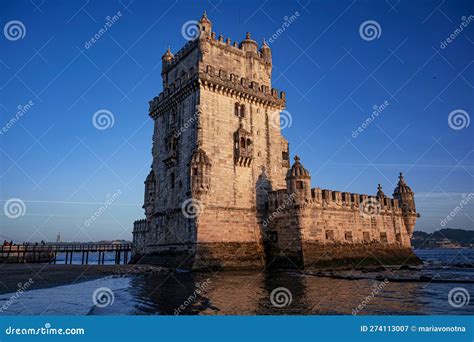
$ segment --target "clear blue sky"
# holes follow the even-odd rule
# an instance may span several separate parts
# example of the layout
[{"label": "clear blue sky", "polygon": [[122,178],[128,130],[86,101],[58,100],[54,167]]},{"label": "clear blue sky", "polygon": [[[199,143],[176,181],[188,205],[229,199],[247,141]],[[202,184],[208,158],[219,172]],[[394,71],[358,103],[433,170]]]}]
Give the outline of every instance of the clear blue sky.
[{"label": "clear blue sky", "polygon": [[[305,167],[311,171],[313,187],[373,194],[379,182],[390,196],[401,170],[415,193],[417,206],[422,216],[416,230],[432,231],[441,228],[440,223],[462,200],[462,195],[474,192],[473,123],[457,131],[448,125],[448,115],[453,111],[470,120],[474,113],[473,93],[474,77],[474,21],[467,24],[443,50],[440,46],[463,22],[462,16],[474,15],[474,3],[470,1],[323,1],[220,1],[207,2],[185,1],[11,1],[0,2],[1,28],[16,19],[24,25],[19,36],[0,35],[0,124],[3,128],[16,115],[18,105],[34,104],[0,136],[0,199],[2,208],[10,198],[20,198],[25,204],[24,216],[9,218],[3,209],[0,213],[0,237],[22,241],[55,240],[58,231],[65,240],[131,239],[132,221],[142,217],[143,182],[151,163],[152,120],[147,116],[148,101],[161,91],[161,56],[169,44],[175,53],[186,42],[180,30],[187,21],[199,19],[205,8],[216,33],[240,42],[249,30],[255,39],[270,38],[284,25],[285,16],[300,14],[271,44],[273,55],[273,86],[287,92],[287,108],[293,123],[282,131],[290,143],[291,155],[299,154]],[[474,205],[474,199],[449,221],[448,227],[473,229]],[[103,108],[114,115],[114,126],[104,130],[97,130],[92,123],[93,114]],[[361,24],[370,19],[380,26],[376,40],[363,40],[359,31]],[[119,12],[123,15],[87,50],[84,45],[106,24],[106,18]],[[353,132],[371,115],[373,105],[390,104],[354,139]],[[109,208],[93,222],[85,223],[112,194],[118,194]]]}]

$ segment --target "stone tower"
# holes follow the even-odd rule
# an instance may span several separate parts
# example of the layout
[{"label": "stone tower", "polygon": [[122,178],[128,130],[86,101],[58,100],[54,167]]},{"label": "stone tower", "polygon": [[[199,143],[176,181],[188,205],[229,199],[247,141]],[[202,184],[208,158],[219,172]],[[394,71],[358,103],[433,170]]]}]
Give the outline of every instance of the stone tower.
[{"label": "stone tower", "polygon": [[162,57],[162,92],[149,103],[149,114],[154,123],[152,169],[145,181],[144,209],[146,218],[133,223],[134,261],[188,269],[248,268],[276,264],[294,267],[356,263],[377,263],[420,262],[410,249],[412,236],[417,217],[413,193],[401,174],[392,198],[386,197],[379,183],[377,194],[373,196],[311,187],[311,175],[296,155],[294,164],[290,168],[288,142],[281,134],[280,113],[286,106],[285,93],[272,88],[272,51],[264,40],[260,47],[248,32],[240,44],[213,32],[210,19],[205,13],[195,27],[200,34],[192,38],[174,55],[169,47]]},{"label": "stone tower", "polygon": [[[165,260],[170,253],[179,254],[178,263],[196,268],[204,266],[220,267],[223,259],[230,268],[235,263],[261,267],[265,261],[261,245],[262,235],[256,193],[264,177],[266,191],[286,187],[285,176],[288,169],[288,142],[280,135],[279,119],[280,111],[285,108],[285,96],[271,87],[272,60],[270,47],[264,42],[260,48],[249,32],[241,43],[231,43],[231,39],[216,35],[212,30],[212,24],[205,13],[199,21],[199,36],[189,42],[174,55],[169,47],[162,57],[162,70],[163,92],[150,102],[150,115],[154,122],[153,151],[153,163],[152,170],[145,183],[146,190],[144,207],[148,224],[141,245],[137,244],[137,254],[146,254],[144,262],[155,262]],[[259,203],[263,209],[267,204]]]}]

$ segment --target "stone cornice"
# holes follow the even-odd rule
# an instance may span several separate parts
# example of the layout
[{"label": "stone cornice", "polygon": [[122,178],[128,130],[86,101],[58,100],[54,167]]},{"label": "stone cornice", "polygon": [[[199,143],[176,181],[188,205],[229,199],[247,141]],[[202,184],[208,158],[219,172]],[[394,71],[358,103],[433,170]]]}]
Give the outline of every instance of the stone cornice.
[{"label": "stone cornice", "polygon": [[152,118],[156,118],[163,112],[182,100],[186,97],[200,85],[205,89],[224,94],[228,96],[239,98],[246,101],[257,103],[277,109],[284,109],[286,101],[284,92],[279,93],[276,89],[268,87],[230,73],[225,70],[220,69],[218,70],[212,66],[201,67],[203,68],[198,72],[194,71],[185,74],[169,86],[149,103],[149,113]]}]

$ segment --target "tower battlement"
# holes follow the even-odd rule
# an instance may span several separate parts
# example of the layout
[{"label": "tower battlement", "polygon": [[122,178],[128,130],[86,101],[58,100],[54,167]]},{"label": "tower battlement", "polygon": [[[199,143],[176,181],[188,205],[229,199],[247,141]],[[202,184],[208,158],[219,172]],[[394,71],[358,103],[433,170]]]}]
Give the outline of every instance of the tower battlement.
[{"label": "tower battlement", "polygon": [[267,86],[232,73],[228,73],[225,69],[218,69],[211,65],[204,65],[198,73],[194,69],[184,73],[172,83],[162,92],[151,101],[149,103],[149,108],[150,116],[155,116],[164,111],[169,101],[175,101],[179,98],[180,94],[191,90],[199,84],[209,88],[216,89],[231,96],[244,98],[250,101],[257,102],[267,106],[271,106],[283,109],[286,104],[286,96],[285,92]]}]

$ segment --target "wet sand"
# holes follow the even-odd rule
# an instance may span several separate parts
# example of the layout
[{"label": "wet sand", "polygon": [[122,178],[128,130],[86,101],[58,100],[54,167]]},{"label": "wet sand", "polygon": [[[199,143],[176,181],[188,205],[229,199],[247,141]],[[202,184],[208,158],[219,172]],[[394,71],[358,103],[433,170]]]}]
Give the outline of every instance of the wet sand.
[{"label": "wet sand", "polygon": [[92,280],[109,276],[115,276],[150,273],[167,273],[165,269],[158,267],[146,265],[64,265],[58,264],[54,265],[50,264],[2,264],[0,267],[0,294],[16,292],[23,283],[31,282],[27,290],[53,287],[57,286],[73,284],[85,281]]}]

